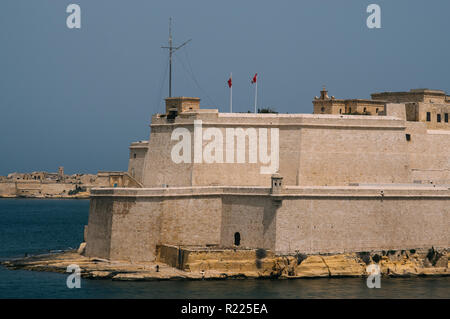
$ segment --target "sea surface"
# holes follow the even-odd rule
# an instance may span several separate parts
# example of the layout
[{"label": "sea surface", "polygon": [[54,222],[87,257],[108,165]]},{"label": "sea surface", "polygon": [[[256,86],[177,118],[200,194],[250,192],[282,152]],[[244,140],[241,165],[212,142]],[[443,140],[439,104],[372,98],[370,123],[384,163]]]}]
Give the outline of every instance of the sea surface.
[{"label": "sea surface", "polygon": [[[334,278],[283,280],[237,280],[215,281],[171,281],[149,282],[121,282],[109,280],[95,280],[81,279],[81,288],[68,289],[66,284],[67,274],[18,270],[8,270],[0,265],[0,298],[208,298],[450,298],[450,277],[382,278],[381,288],[368,289],[365,278]],[[0,199],[0,259],[18,258],[27,255],[46,253],[78,247],[83,238],[83,227],[88,223],[89,204],[87,200]]]}]

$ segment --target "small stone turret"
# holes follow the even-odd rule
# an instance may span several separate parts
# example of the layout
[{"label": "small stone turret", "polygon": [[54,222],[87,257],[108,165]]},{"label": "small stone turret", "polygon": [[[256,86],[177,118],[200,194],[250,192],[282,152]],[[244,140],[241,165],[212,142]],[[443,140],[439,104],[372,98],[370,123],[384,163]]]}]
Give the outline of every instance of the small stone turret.
[{"label": "small stone turret", "polygon": [[65,182],[64,167],[60,166],[59,168],[58,166],[58,180],[63,182],[64,180]]},{"label": "small stone turret", "polygon": [[200,98],[192,97],[170,97],[172,98],[167,98],[165,99],[166,103],[166,114],[170,114],[168,113],[175,110],[179,115],[179,113],[188,111],[192,111],[200,109]]},{"label": "small stone turret", "polygon": [[283,178],[280,174],[276,173],[271,176],[271,193],[274,194],[281,194],[284,188],[283,182]]},{"label": "small stone turret", "polygon": [[323,86],[323,88],[321,92],[320,92],[321,94],[320,99],[325,100],[326,100],[330,99],[328,95],[328,91],[327,91],[325,86]]}]

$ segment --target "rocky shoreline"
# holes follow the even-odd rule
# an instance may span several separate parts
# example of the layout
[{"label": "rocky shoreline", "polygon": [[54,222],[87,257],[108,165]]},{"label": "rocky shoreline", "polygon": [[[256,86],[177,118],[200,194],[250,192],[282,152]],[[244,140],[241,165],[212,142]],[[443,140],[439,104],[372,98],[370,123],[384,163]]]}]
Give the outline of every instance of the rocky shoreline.
[{"label": "rocky shoreline", "polygon": [[418,252],[413,250],[409,251],[374,253],[358,253],[327,255],[276,256],[259,260],[259,266],[256,271],[241,262],[238,268],[229,261],[223,261],[230,265],[225,271],[223,267],[217,270],[206,267],[197,267],[189,271],[179,269],[160,262],[153,262],[131,263],[127,261],[111,261],[103,259],[86,257],[74,250],[60,253],[41,255],[6,261],[0,263],[9,269],[17,269],[65,273],[69,265],[75,264],[80,267],[82,278],[97,279],[108,279],[124,281],[179,280],[212,280],[235,279],[292,279],[330,277],[364,277],[368,276],[366,269],[367,265],[374,263],[379,265],[383,277],[440,276],[446,276],[450,274],[449,268],[448,253],[444,251],[433,250]]}]

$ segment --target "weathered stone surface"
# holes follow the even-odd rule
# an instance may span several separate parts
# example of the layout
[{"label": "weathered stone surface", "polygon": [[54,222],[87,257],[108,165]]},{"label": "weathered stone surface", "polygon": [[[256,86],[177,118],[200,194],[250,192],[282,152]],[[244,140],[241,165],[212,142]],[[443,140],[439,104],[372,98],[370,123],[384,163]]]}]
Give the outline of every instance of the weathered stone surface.
[{"label": "weathered stone surface", "polygon": [[327,266],[322,256],[310,256],[295,268],[295,276],[302,277],[328,277],[330,274],[329,268]]},{"label": "weathered stone surface", "polygon": [[348,255],[324,256],[323,259],[329,270],[331,276],[361,276],[365,273],[366,265],[362,260],[358,259],[353,253]]},{"label": "weathered stone surface", "polygon": [[[91,259],[74,252],[69,252],[30,257],[22,259],[6,261],[1,264],[11,269],[23,269],[39,271],[48,271],[65,273],[68,265],[75,264],[80,265],[82,277],[92,279],[105,279],[137,281],[142,280],[211,280],[234,279],[278,278],[285,279],[327,277],[367,276],[365,262],[356,254],[322,255],[310,255],[299,264],[296,256],[275,256],[269,252],[269,256],[261,260],[261,264],[256,268],[254,256],[250,252],[246,252],[242,255],[240,260],[232,261],[220,258],[220,253],[216,251],[208,258],[207,254],[199,254],[200,261],[196,264],[195,258],[191,256],[191,263],[196,267],[189,267],[187,272],[160,262],[150,262],[132,263],[125,261],[110,261],[102,259]],[[447,261],[447,267],[425,265],[426,253],[403,253],[401,258],[396,258],[392,260],[387,256],[383,256],[379,262],[382,275],[395,277],[400,276],[449,276],[448,254],[444,255]],[[230,252],[226,251],[222,256],[229,256]]]},{"label": "weathered stone surface", "polygon": [[86,246],[86,242],[82,242],[84,243],[81,243],[77,251],[78,254],[83,255],[85,251]]}]

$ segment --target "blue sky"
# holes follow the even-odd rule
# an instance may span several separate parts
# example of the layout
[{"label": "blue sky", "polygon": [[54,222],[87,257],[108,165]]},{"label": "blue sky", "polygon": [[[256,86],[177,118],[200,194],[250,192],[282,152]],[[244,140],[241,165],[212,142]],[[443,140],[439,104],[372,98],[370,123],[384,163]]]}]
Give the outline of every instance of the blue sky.
[{"label": "blue sky", "polygon": [[[412,88],[430,88],[450,91],[450,43],[448,39],[450,2],[445,0],[418,1],[406,0],[387,1],[341,0],[276,1],[254,0],[236,1],[194,0],[184,1],[152,0],[70,0],[1,0],[0,8],[0,176],[15,171],[27,172],[43,170],[56,171],[58,166],[63,165],[67,173],[95,173],[99,170],[127,170],[129,142],[148,138],[150,115],[163,110],[162,100],[167,94],[167,76],[163,82],[168,56],[160,47],[167,44],[168,18],[173,16],[174,40],[177,45],[192,37],[192,42],[176,54],[174,64],[174,96],[200,96],[203,106],[217,106],[222,112],[229,109],[229,92],[225,82],[233,71],[233,111],[253,110],[253,88],[249,82],[254,73],[259,73],[259,107],[271,107],[280,112],[312,113],[312,98],[326,85],[330,94],[340,98],[368,98],[372,92],[408,90]],[[82,11],[82,29],[72,31],[66,27],[66,7],[71,3],[80,4]],[[382,29],[368,29],[366,8],[371,2],[381,6]]]}]

